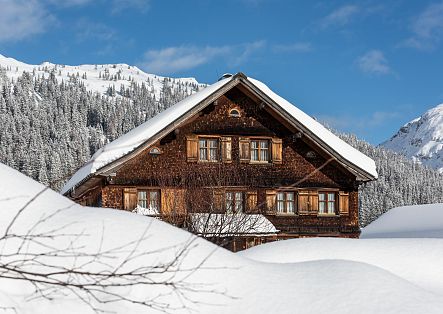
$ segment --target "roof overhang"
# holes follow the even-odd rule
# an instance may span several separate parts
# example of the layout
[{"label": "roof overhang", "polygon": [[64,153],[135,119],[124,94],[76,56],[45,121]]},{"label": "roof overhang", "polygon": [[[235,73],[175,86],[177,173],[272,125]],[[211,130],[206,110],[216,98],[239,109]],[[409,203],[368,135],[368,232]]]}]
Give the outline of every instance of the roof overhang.
[{"label": "roof overhang", "polygon": [[[98,177],[106,177],[115,172],[127,161],[135,157],[154,144],[159,140],[171,132],[185,124],[188,120],[227,92],[239,84],[265,103],[264,109],[271,110],[277,113],[291,126],[295,129],[302,132],[304,136],[313,143],[317,144],[319,148],[332,157],[341,165],[356,176],[356,181],[364,182],[373,180],[377,177],[362,169],[340,154],[323,140],[322,138],[313,132],[305,125],[299,121],[252,82],[242,73],[238,73],[231,77],[228,82],[198,103],[171,123],[167,125],[140,145],[128,153],[98,169],[74,185],[74,187],[64,193],[66,195],[72,190],[83,184],[88,183]],[[148,121],[144,123],[149,123],[149,119]]]},{"label": "roof overhang", "polygon": [[264,93],[248,79],[240,78],[239,79],[241,82],[249,91],[253,93],[258,97],[262,99],[271,109],[278,113],[288,122],[296,129],[302,132],[307,138],[313,142],[318,144],[321,149],[322,149],[331,156],[335,158],[337,162],[356,175],[357,181],[363,181],[361,182],[371,181],[377,179],[373,175],[365,171],[342,156],[335,150],[321,139],[318,135],[312,132],[304,125],[273,100]]}]

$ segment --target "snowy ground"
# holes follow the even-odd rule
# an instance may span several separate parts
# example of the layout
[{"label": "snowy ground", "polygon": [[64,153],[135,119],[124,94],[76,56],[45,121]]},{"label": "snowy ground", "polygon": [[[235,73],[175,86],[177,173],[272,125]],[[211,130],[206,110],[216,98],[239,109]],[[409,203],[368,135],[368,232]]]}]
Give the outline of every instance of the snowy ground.
[{"label": "snowy ground", "polygon": [[[133,286],[115,287],[111,290],[121,296],[144,300],[157,297],[156,302],[163,302],[173,307],[183,304],[200,313],[440,313],[443,307],[441,261],[441,240],[374,240],[313,239],[284,241],[254,248],[240,254],[234,254],[200,239],[195,239],[178,267],[181,271],[169,281],[180,280],[183,294],[169,293],[171,288],[160,285],[141,284]],[[14,234],[27,233],[36,222],[56,211],[62,209],[32,230],[32,234],[43,233],[62,227],[61,232],[71,236],[42,239],[43,243],[30,245],[25,248],[25,252],[48,252],[48,247],[62,249],[67,247],[76,252],[76,256],[45,258],[46,263],[53,265],[76,265],[82,269],[98,272],[114,269],[131,253],[135,256],[142,254],[124,266],[126,270],[169,262],[185,243],[193,238],[190,234],[155,219],[115,210],[81,207],[48,189],[27,206],[11,228]],[[33,286],[22,280],[0,278],[0,307],[9,307],[18,313],[92,313],[91,308],[72,294],[59,289],[52,299],[33,298]],[[5,165],[0,166],[0,238],[18,210],[44,187]],[[105,310],[121,313],[157,313],[140,306],[122,302],[114,302],[99,306]],[[5,255],[16,248],[16,242],[2,239],[0,245],[0,277],[5,277],[4,264],[8,259]],[[100,256],[91,264],[82,267],[85,254],[111,250],[111,256]],[[30,265],[27,270],[48,270],[39,265]],[[165,274],[158,274],[152,278],[159,281],[166,279]],[[190,313],[186,310],[169,311],[175,313]],[[199,266],[196,271],[185,271]]]},{"label": "snowy ground", "polygon": [[427,205],[404,206],[391,209],[362,230],[361,238],[443,238],[443,204],[425,204]]}]

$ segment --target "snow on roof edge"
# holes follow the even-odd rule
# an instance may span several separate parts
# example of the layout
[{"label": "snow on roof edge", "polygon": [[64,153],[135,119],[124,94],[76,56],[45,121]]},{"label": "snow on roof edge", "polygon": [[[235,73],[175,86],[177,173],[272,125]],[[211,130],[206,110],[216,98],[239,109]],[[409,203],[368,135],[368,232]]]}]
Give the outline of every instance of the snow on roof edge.
[{"label": "snow on roof edge", "polygon": [[99,149],[84,166],[79,169],[68,181],[61,190],[60,193],[64,194],[73,188],[87,177],[106,165],[131,152],[162,130],[165,126],[172,123],[199,103],[211,95],[231,81],[234,77],[229,77],[213,84],[196,93],[189,96],[165,110],[156,115],[150,119]]},{"label": "snow on roof edge", "polygon": [[314,134],[321,140],[345,159],[366,172],[377,179],[378,175],[376,168],[376,165],[374,160],[353,147],[344,141],[327,129],[320,123],[291,103],[271,90],[266,84],[252,78],[248,78],[249,81],[281,107],[299,122]]}]

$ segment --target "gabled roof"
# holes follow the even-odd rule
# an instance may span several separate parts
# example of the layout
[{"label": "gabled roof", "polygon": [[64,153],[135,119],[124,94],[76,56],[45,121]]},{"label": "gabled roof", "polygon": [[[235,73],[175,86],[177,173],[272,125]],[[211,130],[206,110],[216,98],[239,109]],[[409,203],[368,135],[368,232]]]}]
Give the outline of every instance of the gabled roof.
[{"label": "gabled roof", "polygon": [[76,172],[60,191],[64,194],[82,183],[92,176],[103,174],[122,163],[126,157],[134,156],[160,138],[175,129],[189,118],[230,89],[240,83],[257,95],[265,100],[265,103],[281,114],[285,119],[313,141],[317,143],[341,164],[354,173],[359,181],[369,181],[377,178],[376,166],[373,160],[337,137],[318,122],[283,98],[276,94],[260,81],[246,77],[242,72],[233,76],[225,78],[188,97],[160,113],[149,120],[98,150],[86,164]]}]

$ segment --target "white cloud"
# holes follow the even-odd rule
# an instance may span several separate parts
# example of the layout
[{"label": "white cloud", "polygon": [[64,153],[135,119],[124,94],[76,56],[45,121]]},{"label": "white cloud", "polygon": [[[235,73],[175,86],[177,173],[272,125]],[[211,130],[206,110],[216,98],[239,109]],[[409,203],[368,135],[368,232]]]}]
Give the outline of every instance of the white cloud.
[{"label": "white cloud", "polygon": [[115,38],[115,31],[108,26],[102,23],[89,20],[84,18],[77,21],[75,27],[77,30],[76,37],[78,41],[84,41],[90,39],[96,39],[104,41],[107,41]]},{"label": "white cloud", "polygon": [[226,54],[230,51],[230,47],[211,47],[209,46],[201,48],[194,46],[180,46],[178,47],[170,47],[158,50],[150,50],[145,53],[142,66],[150,72],[155,73],[171,73],[190,69],[206,63],[219,56]]},{"label": "white cloud", "polygon": [[432,49],[434,45],[441,41],[441,39],[443,36],[443,2],[435,4],[432,4],[425,8],[420,14],[414,21],[411,28],[412,28],[413,35],[404,42],[402,45],[424,50]]},{"label": "white cloud", "polygon": [[87,4],[93,1],[91,0],[46,0],[47,3],[55,5],[60,7],[64,7],[79,6]]},{"label": "white cloud", "polygon": [[148,50],[145,54],[140,66],[152,73],[168,74],[191,69],[210,62],[218,58],[223,58],[230,66],[236,66],[248,60],[254,52],[264,47],[265,41],[257,41],[255,42],[236,45],[214,46],[184,46],[170,47],[157,50]]},{"label": "white cloud", "polygon": [[41,3],[35,0],[0,0],[0,42],[15,41],[21,40],[43,32],[47,29],[48,25],[55,19],[45,10]]},{"label": "white cloud", "polygon": [[146,12],[149,8],[150,0],[113,0],[112,2],[112,6],[111,13],[114,14],[120,13],[122,11],[128,9],[136,9],[142,12]]},{"label": "white cloud", "polygon": [[320,25],[322,28],[326,28],[330,26],[343,26],[347,24],[354,18],[356,14],[360,12],[360,8],[358,6],[354,5],[345,5],[333,11],[328,15],[325,17],[320,21]]},{"label": "white cloud", "polygon": [[230,48],[233,50],[233,55],[231,55],[231,60],[228,62],[233,66],[237,66],[243,63],[249,59],[253,53],[265,47],[266,43],[264,40],[259,40],[261,41],[257,41],[236,46]]},{"label": "white cloud", "polygon": [[384,75],[392,73],[392,71],[388,64],[388,63],[383,53],[379,50],[371,50],[366,53],[358,58],[356,62],[361,71],[369,74],[373,74]]},{"label": "white cloud", "polygon": [[298,53],[304,53],[312,51],[312,47],[311,43],[305,42],[298,42],[296,43],[286,44],[274,45],[272,49],[273,49],[274,52],[283,53],[293,53],[291,52]]}]

